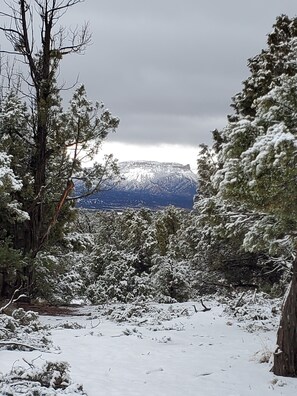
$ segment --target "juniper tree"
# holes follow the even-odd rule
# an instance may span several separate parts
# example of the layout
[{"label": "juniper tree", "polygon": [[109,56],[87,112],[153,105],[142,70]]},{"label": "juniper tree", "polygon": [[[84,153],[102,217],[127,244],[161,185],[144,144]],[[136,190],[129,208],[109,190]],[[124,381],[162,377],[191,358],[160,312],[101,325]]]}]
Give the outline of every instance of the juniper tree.
[{"label": "juniper tree", "polygon": [[[27,94],[24,102],[18,98],[18,92],[7,92],[2,102],[0,131],[2,143],[13,157],[14,170],[23,180],[24,187],[20,193],[20,197],[24,210],[28,212],[30,219],[24,222],[22,227],[12,231],[15,246],[33,259],[58,228],[57,224],[67,220],[70,214],[69,210],[73,193],[75,177],[85,185],[85,194],[89,194],[99,189],[103,180],[107,178],[116,171],[116,165],[112,157],[108,156],[103,164],[95,164],[92,169],[84,169],[84,160],[92,160],[108,133],[115,130],[119,122],[101,103],[92,103],[88,100],[83,86],[78,87],[71,100],[68,110],[64,110],[60,94],[61,88],[56,81],[61,62],[66,55],[76,53],[83,53],[91,38],[87,25],[68,31],[63,27],[59,27],[60,20],[69,9],[83,1],[81,0],[20,0],[6,3],[7,9],[0,12],[0,29],[12,47],[1,51],[17,56],[22,63],[22,79],[26,86],[21,90]],[[31,266],[27,274],[29,285],[34,280]],[[39,28],[36,22],[39,18]]]},{"label": "juniper tree", "polygon": [[[251,209],[273,215],[276,220],[277,227],[283,229],[282,239],[291,239],[296,250],[297,212],[297,122],[296,114],[297,94],[297,76],[289,77],[285,76],[282,81],[282,85],[274,88],[264,96],[255,102],[256,114],[254,120],[242,119],[228,125],[223,132],[225,140],[221,153],[222,168],[216,175],[217,184],[223,197],[234,202],[238,201],[246,203]],[[275,374],[293,376],[297,376],[297,342],[296,338],[297,324],[297,262],[295,258],[292,269],[293,273],[292,282],[284,306],[278,337],[278,347],[275,357],[273,370]]]},{"label": "juniper tree", "polygon": [[[235,99],[237,117],[229,117],[229,123],[220,133],[221,143],[219,154],[220,168],[212,178],[221,198],[236,205],[243,204],[257,215],[266,214],[274,219],[274,236],[279,232],[279,240],[290,241],[296,253],[297,210],[297,79],[296,56],[297,20],[283,16],[278,18],[273,31],[268,38],[268,48],[255,58],[255,64],[250,65],[252,74],[249,80],[252,84],[245,83],[243,91]],[[297,260],[293,251],[292,281],[284,303],[277,342],[278,346],[274,356],[273,372],[278,375],[297,376]],[[267,222],[267,217],[263,216],[263,220]],[[257,85],[257,95],[254,89]],[[268,79],[262,77],[268,75]]]}]

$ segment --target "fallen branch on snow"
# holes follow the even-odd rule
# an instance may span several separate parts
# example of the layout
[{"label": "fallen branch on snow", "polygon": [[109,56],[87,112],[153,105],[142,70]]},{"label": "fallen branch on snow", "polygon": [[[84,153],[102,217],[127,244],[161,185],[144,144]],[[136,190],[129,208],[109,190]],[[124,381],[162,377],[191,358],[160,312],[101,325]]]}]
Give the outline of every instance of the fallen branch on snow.
[{"label": "fallen branch on snow", "polygon": [[195,305],[193,305],[195,312],[195,313],[202,312],[206,312],[211,310],[211,308],[206,307],[205,304],[204,305],[202,298],[201,301],[200,301],[203,308],[203,310],[198,311],[198,310]]},{"label": "fallen branch on snow", "polygon": [[27,298],[28,297],[24,294],[20,294],[16,299],[15,297],[16,293],[18,293],[21,289],[22,288],[17,288],[13,293],[10,299],[7,304],[0,308],[0,314],[6,313],[5,312],[5,311],[9,306],[18,301],[22,298],[25,297]]},{"label": "fallen branch on snow", "polygon": [[26,350],[33,351],[38,351],[42,352],[59,354],[61,353],[60,351],[56,351],[54,352],[47,349],[36,346],[31,345],[14,341],[1,341],[0,344],[0,348],[3,346],[9,346],[18,348],[18,347],[22,348],[26,348]]}]

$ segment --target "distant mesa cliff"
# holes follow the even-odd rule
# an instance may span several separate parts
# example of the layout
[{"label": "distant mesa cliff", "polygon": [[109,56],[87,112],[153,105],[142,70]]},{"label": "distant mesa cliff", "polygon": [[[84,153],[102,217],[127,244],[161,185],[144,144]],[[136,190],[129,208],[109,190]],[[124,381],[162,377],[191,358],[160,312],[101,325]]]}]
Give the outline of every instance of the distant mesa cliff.
[{"label": "distant mesa cliff", "polygon": [[119,163],[121,175],[124,179],[117,185],[106,191],[102,191],[80,200],[78,206],[89,209],[112,210],[123,210],[129,208],[135,209],[145,207],[153,210],[157,210],[170,205],[173,205],[180,208],[191,209],[193,205],[193,199],[196,192],[197,184],[197,177],[191,170],[189,165],[183,165],[176,163],[165,163],[149,161],[127,161]]}]

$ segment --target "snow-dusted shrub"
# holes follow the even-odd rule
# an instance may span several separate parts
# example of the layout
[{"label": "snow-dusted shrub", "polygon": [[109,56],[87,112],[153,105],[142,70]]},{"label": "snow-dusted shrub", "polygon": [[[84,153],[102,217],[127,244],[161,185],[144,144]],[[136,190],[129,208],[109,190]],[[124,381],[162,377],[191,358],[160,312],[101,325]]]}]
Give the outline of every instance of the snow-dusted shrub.
[{"label": "snow-dusted shrub", "polygon": [[53,304],[69,304],[73,299],[83,297],[88,279],[88,271],[91,266],[92,258],[88,252],[82,252],[60,250],[57,249],[52,252],[43,252],[39,254],[36,260],[36,295],[44,299]]},{"label": "snow-dusted shrub", "polygon": [[224,301],[226,305],[225,312],[235,318],[239,325],[248,331],[253,332],[259,329],[267,331],[275,329],[278,324],[278,322],[274,319],[280,315],[282,298],[269,298],[269,295],[262,292],[257,293],[249,291],[247,292],[242,292],[239,296],[238,293],[234,293],[230,299]]},{"label": "snow-dusted shrub", "polygon": [[75,329],[73,330],[85,328],[86,327],[76,322],[66,321],[64,322],[60,322],[57,324],[53,326],[51,326],[51,330],[52,328],[65,329]]},{"label": "snow-dusted shrub", "polygon": [[12,316],[4,314],[0,314],[0,349],[36,350],[49,351],[52,347],[52,343],[49,337],[50,334],[45,325],[42,325],[38,319],[38,314],[32,311],[26,311],[21,308],[13,311]]},{"label": "snow-dusted shrub", "polygon": [[155,293],[158,297],[159,301],[164,302],[175,302],[173,301],[181,302],[186,301],[189,299],[191,292],[190,281],[189,277],[191,276],[189,269],[189,267],[186,263],[173,261],[175,260],[162,257],[158,257],[156,261],[157,261],[152,270],[153,273],[152,278],[152,283],[155,290]]},{"label": "snow-dusted shrub", "polygon": [[17,320],[19,325],[22,326],[30,326],[36,328],[37,332],[40,328],[40,324],[38,320],[38,313],[37,313],[33,311],[26,311],[22,308],[18,308],[12,312],[12,315],[13,319]]},{"label": "snow-dusted shrub", "polygon": [[150,285],[148,274],[144,273],[140,274],[139,275],[135,267],[135,255],[127,255],[113,253],[112,255],[113,259],[107,263],[105,267],[101,268],[101,274],[89,286],[86,293],[91,302],[95,303],[114,302],[128,302],[133,300],[136,298],[146,298],[150,296],[152,292],[152,289]]},{"label": "snow-dusted shrub", "polygon": [[[51,303],[65,303],[69,302],[70,297],[70,293],[63,293],[61,289],[61,280],[64,274],[67,270],[60,257],[54,255],[47,252],[42,252],[35,260],[35,266],[36,270],[35,275],[35,286],[36,296],[37,296],[50,302]],[[71,287],[71,283],[69,281],[69,287]]]},{"label": "snow-dusted shrub", "polygon": [[[180,317],[189,315],[189,311],[183,305],[175,304],[155,304],[151,302],[137,301],[135,303],[129,304],[120,304],[108,305],[103,312],[103,315],[107,317],[107,319],[120,323],[127,322],[132,325],[139,326],[143,324],[157,326],[164,321],[169,321]],[[174,326],[169,328],[176,330],[178,328]],[[164,324],[161,329],[165,329]],[[155,326],[153,330],[158,329]],[[167,326],[166,329],[169,329]]]},{"label": "snow-dusted shrub", "polygon": [[266,348],[264,349],[259,351],[255,353],[254,358],[255,361],[262,364],[263,363],[269,363],[271,360],[273,356],[273,351],[270,350]]},{"label": "snow-dusted shrub", "polygon": [[21,395],[39,396],[72,395],[87,395],[83,390],[82,385],[74,384],[72,382],[69,373],[69,364],[65,362],[47,362],[40,368],[30,363],[28,369],[21,366],[14,366],[9,374],[4,375],[0,373],[0,391],[2,396],[14,396]]}]

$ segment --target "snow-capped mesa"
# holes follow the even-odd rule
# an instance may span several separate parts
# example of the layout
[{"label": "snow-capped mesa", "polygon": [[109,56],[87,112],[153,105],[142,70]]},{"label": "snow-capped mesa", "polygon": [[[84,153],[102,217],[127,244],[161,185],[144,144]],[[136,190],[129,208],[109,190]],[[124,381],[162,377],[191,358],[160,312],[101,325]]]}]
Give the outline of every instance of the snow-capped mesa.
[{"label": "snow-capped mesa", "polygon": [[148,161],[126,161],[119,164],[122,181],[108,191],[102,191],[87,198],[80,201],[80,207],[111,210],[112,209],[139,208],[144,207],[156,210],[171,205],[182,208],[191,209],[193,204],[193,198],[195,194],[197,186],[197,177],[191,170],[189,165],[184,165],[175,163]]},{"label": "snow-capped mesa", "polygon": [[133,190],[146,189],[157,192],[167,191],[172,193],[177,192],[187,192],[190,185],[194,185],[196,189],[196,182],[197,180],[195,175],[191,170],[189,165],[183,165],[176,163],[166,163],[147,161],[127,161],[120,163],[121,174],[124,178],[123,182],[118,186],[122,189]]}]

